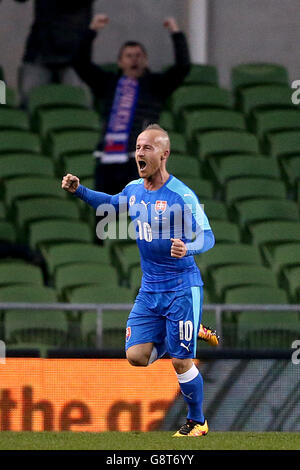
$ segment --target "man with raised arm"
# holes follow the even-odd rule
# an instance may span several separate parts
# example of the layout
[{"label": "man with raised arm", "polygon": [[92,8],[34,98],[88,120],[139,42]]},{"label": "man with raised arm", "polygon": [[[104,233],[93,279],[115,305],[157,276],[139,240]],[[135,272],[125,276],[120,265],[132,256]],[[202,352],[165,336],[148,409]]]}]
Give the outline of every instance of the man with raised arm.
[{"label": "man with raised arm", "polygon": [[71,174],[66,175],[62,182],[62,188],[70,192],[95,208],[103,204],[112,206],[118,212],[122,200],[122,207],[126,199],[126,208],[134,223],[137,243],[139,248],[143,273],[141,287],[127,321],[126,336],[126,357],[133,366],[148,366],[167,352],[171,358],[183,396],[188,408],[187,420],[173,436],[180,437],[193,437],[207,435],[208,426],[202,410],[203,394],[203,379],[193,360],[196,356],[197,340],[202,315],[203,285],[200,272],[195,262],[193,255],[205,252],[214,246],[215,240],[207,217],[194,192],[178,179],[167,172],[167,163],[170,153],[170,141],[167,133],[157,123],[149,126],[137,137],[135,158],[140,178],[127,184],[121,193],[112,196],[108,194],[91,190],[80,185],[79,179]]},{"label": "man with raised arm", "polygon": [[98,13],[93,18],[88,29],[82,39],[81,44],[73,59],[73,67],[80,77],[90,88],[94,96],[102,101],[104,126],[102,134],[99,138],[99,144],[93,155],[97,158],[95,174],[95,189],[100,191],[118,193],[130,180],[138,177],[134,157],[135,145],[138,134],[151,122],[158,122],[162,107],[166,100],[183,82],[190,69],[190,60],[188,47],[185,35],[180,29],[175,19],[171,17],[164,20],[163,25],[170,35],[174,50],[175,62],[173,66],[160,73],[155,73],[150,70],[148,64],[148,55],[144,45],[136,41],[128,41],[123,44],[118,52],[117,65],[117,71],[109,71],[97,64],[93,63],[91,58],[92,44],[98,33],[108,26],[111,20],[106,14]]}]

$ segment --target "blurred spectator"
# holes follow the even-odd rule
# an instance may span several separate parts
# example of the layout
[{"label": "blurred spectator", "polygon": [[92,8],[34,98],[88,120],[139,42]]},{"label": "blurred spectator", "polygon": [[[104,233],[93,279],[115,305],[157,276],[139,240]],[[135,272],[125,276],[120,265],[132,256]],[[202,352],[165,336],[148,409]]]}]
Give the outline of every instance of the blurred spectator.
[{"label": "blurred spectator", "polygon": [[[80,85],[80,81],[70,64],[70,60],[80,40],[82,34],[87,28],[90,23],[93,14],[92,9],[93,0],[35,0],[34,5],[34,21],[26,45],[22,64],[19,75],[19,86],[21,105],[24,109],[27,105],[28,95],[32,88],[41,85],[51,83],[63,83],[76,86]],[[24,3],[29,0],[14,0],[20,3]]]},{"label": "blurred spectator", "polygon": [[94,154],[97,159],[95,182],[95,189],[112,194],[118,193],[130,181],[138,177],[134,156],[136,137],[148,124],[157,122],[163,104],[168,96],[182,83],[190,68],[189,51],[185,35],[180,31],[175,18],[169,18],[164,21],[164,27],[170,32],[175,54],[175,64],[163,73],[154,73],[149,70],[147,53],[143,45],[134,41],[128,41],[121,47],[118,57],[118,72],[108,71],[92,62],[91,57],[92,44],[98,32],[104,28],[109,22],[108,15],[96,13],[73,59],[74,68],[83,81],[87,83],[96,98],[102,100],[104,111],[104,132],[98,147]]}]

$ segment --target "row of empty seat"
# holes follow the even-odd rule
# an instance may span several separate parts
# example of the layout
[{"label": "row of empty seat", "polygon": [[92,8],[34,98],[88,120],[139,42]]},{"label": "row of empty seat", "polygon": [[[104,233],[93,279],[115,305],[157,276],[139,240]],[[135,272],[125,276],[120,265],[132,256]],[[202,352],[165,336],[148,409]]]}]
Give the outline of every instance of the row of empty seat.
[{"label": "row of empty seat", "polygon": [[[232,72],[232,90],[225,90],[219,86],[217,69],[211,66],[194,66],[184,83],[171,97],[161,115],[160,124],[169,131],[172,151],[168,164],[169,171],[182,180],[196,192],[209,218],[216,237],[215,249],[195,258],[205,281],[205,304],[214,303],[300,303],[299,265],[300,227],[299,214],[300,144],[299,108],[292,103],[287,71],[281,66],[252,64],[235,68]],[[0,107],[0,167],[2,194],[0,201],[0,240],[27,244],[42,253],[46,265],[43,274],[38,267],[3,260],[0,264],[0,302],[9,301],[96,303],[132,303],[140,283],[141,273],[137,248],[134,243],[122,240],[107,240],[102,247],[94,245],[95,233],[93,211],[80,201],[61,190],[60,181],[63,174],[69,172],[76,173],[87,186],[93,186],[94,162],[92,153],[98,142],[102,127],[101,106],[91,109],[85,91],[76,88],[54,85],[35,89],[32,93],[28,113],[18,109],[11,93],[7,106]],[[76,344],[95,345],[97,318],[96,312],[71,313],[64,311],[47,313],[32,311],[7,311],[2,314],[4,336],[9,344],[22,345],[35,342],[59,346]],[[287,312],[242,312],[224,314],[223,319],[225,345],[267,345],[266,334],[271,330],[271,345],[288,345],[290,330],[299,331],[299,320],[296,314]],[[103,313],[104,345],[122,347],[127,311]],[[215,327],[214,311],[205,311],[203,321]],[[264,332],[258,343],[250,342],[257,339],[256,329]],[[273,330],[279,332],[279,343]]]}]

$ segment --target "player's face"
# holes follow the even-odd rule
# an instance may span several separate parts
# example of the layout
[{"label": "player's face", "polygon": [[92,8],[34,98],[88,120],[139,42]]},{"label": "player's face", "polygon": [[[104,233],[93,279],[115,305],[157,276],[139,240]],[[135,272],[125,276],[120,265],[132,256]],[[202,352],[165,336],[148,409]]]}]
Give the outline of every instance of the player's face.
[{"label": "player's face", "polygon": [[155,130],[150,130],[142,132],[138,137],[136,144],[136,149],[135,156],[139,174],[140,177],[145,178],[150,178],[156,174],[160,170],[162,166],[162,160],[164,160],[166,156],[166,149],[162,142],[161,137],[159,132]]},{"label": "player's face", "polygon": [[119,66],[122,70],[124,75],[133,78],[138,78],[144,73],[146,66],[147,68],[148,62],[147,57],[143,51],[139,46],[128,46],[124,48],[124,49],[118,63]]}]

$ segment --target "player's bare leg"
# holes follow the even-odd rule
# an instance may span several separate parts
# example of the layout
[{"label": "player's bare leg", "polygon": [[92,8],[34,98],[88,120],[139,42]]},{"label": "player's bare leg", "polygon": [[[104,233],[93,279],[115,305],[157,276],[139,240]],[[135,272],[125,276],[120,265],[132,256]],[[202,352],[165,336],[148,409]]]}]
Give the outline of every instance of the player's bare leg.
[{"label": "player's bare leg", "polygon": [[136,366],[140,366],[145,367],[149,365],[149,359],[150,359],[153,348],[153,343],[144,343],[142,344],[133,345],[127,349],[126,354],[127,359],[131,365]]}]

